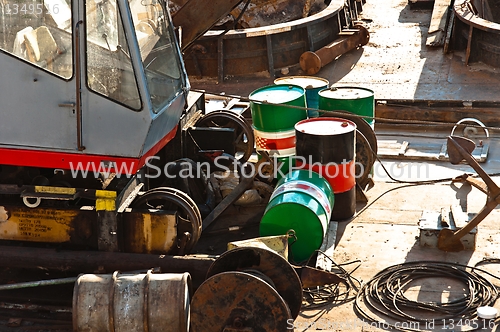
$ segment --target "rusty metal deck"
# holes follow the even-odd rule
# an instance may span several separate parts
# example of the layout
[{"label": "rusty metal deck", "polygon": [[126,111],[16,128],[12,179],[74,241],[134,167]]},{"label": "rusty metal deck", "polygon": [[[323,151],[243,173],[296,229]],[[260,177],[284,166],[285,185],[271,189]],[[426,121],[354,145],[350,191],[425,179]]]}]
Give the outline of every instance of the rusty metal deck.
[{"label": "rusty metal deck", "polygon": [[[369,1],[363,5],[363,11],[360,16],[370,33],[370,42],[366,45],[341,56],[336,60],[322,68],[316,76],[328,79],[331,85],[340,86],[354,85],[372,89],[375,93],[375,100],[402,100],[463,101],[500,102],[500,68],[495,68],[476,61],[465,66],[465,51],[452,51],[445,55],[442,48],[426,47],[427,33],[433,9],[413,10],[406,0],[380,0]],[[251,80],[241,79],[215,83],[211,82],[192,81],[193,87],[216,93],[238,94],[246,96],[256,88],[274,83],[269,77]],[[304,75],[300,71],[291,72],[286,75]]]},{"label": "rusty metal deck", "polygon": [[487,101],[500,101],[500,68],[495,68],[478,62],[465,65],[465,52],[456,51],[445,55],[442,48],[426,47],[426,41],[432,10],[412,10],[405,0],[382,0],[375,2],[368,2],[364,7],[362,17],[370,33],[370,43],[364,47],[341,56],[337,61],[326,67],[320,72],[321,76],[329,79],[332,85],[358,85],[374,90],[376,99],[419,100]]}]

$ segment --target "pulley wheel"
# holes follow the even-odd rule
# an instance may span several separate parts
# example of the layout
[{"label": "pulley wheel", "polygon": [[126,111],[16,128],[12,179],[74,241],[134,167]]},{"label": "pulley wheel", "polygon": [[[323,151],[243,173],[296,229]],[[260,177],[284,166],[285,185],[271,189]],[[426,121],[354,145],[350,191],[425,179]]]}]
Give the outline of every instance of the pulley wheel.
[{"label": "pulley wheel", "polygon": [[356,142],[355,146],[356,152],[356,167],[355,165],[356,182],[363,186],[367,181],[374,163],[375,162],[375,158],[370,148],[371,148],[370,144],[364,135],[357,129],[356,136]]},{"label": "pulley wheel", "polygon": [[322,111],[321,116],[329,117],[334,116],[332,117],[337,117],[344,118],[353,122],[356,124],[358,130],[365,136],[367,140],[370,144],[371,149],[372,149],[374,154],[377,154],[378,150],[378,145],[376,135],[374,131],[370,125],[361,117],[353,114],[349,112],[340,110],[336,110],[332,112],[328,111]]},{"label": "pulley wheel", "polygon": [[286,302],[274,288],[257,274],[235,271],[219,273],[206,280],[197,290],[192,299],[190,308],[191,312],[191,332],[219,331],[240,331],[267,332],[281,332],[289,330],[293,323],[292,316]]},{"label": "pulley wheel", "polygon": [[196,122],[195,127],[209,127],[230,128],[234,129],[236,138],[234,144],[237,159],[242,163],[246,162],[252,154],[254,149],[254,136],[252,128],[246,121],[242,115],[229,111],[214,111],[204,116]]},{"label": "pulley wheel", "polygon": [[185,252],[189,252],[197,243],[201,235],[202,218],[199,210],[196,204],[187,194],[180,190],[167,187],[160,187],[149,190],[137,198],[131,205],[132,208],[145,209],[156,209],[173,211],[177,211],[180,218],[185,221],[183,224],[188,225],[187,230],[191,235],[186,244],[184,250]]},{"label": "pulley wheel", "polygon": [[266,249],[250,247],[232,249],[224,253],[212,264],[207,273],[207,278],[223,272],[232,271],[247,271],[251,270],[258,271],[270,279],[275,286],[275,289],[286,302],[294,319],[297,317],[300,311],[302,302],[302,285],[300,279],[295,270],[286,259],[272,251]]}]

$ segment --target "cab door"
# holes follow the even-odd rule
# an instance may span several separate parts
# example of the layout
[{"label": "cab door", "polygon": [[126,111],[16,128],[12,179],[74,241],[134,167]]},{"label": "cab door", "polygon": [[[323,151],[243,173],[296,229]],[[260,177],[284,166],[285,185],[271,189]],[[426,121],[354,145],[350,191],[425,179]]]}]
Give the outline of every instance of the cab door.
[{"label": "cab door", "polygon": [[6,0],[1,3],[0,30],[0,144],[16,148],[43,150],[62,150],[73,151],[77,150],[76,83],[74,60],[73,15],[71,0],[49,0],[29,2],[13,0]]},{"label": "cab door", "polygon": [[121,5],[119,0],[82,0],[81,5],[81,27],[78,34],[79,38],[79,55],[81,66],[81,87],[80,91],[81,105],[81,144],[87,154],[114,157],[128,157],[135,158],[139,155],[150,125],[149,113],[143,112],[144,89],[138,88],[142,82],[137,81],[137,64],[133,63],[134,53],[130,40],[132,35],[131,31],[126,29],[130,15],[125,0]]}]

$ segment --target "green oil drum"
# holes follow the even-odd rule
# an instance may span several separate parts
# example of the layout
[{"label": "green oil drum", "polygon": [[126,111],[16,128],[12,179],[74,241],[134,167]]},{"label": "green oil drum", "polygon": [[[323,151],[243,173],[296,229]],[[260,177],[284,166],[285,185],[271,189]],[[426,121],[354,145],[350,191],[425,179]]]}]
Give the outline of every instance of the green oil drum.
[{"label": "green oil drum", "polygon": [[249,95],[252,120],[254,128],[263,132],[272,132],[293,130],[296,123],[307,118],[307,113],[305,109],[290,107],[291,106],[306,107],[305,89],[295,85],[274,85],[260,88],[254,91]]},{"label": "green oil drum", "polygon": [[322,90],[318,93],[319,97],[319,109],[324,110],[341,110],[362,116],[367,116],[363,118],[373,127],[374,123],[375,104],[373,91],[365,88],[355,87],[330,87],[332,88]]},{"label": "green oil drum", "polygon": [[276,179],[279,180],[283,179],[290,171],[294,166],[295,168],[295,161],[296,159],[294,155],[290,155],[292,156],[274,158],[275,174],[274,174]]},{"label": "green oil drum", "polygon": [[297,239],[290,247],[292,259],[296,262],[307,260],[321,245],[327,230],[334,204],[334,196],[333,191],[328,181],[315,172],[307,170],[296,170],[289,173],[279,181],[270,199],[260,223],[260,236],[282,235],[293,229],[296,235]]},{"label": "green oil drum", "polygon": [[310,108],[307,112],[309,118],[318,117],[319,113],[317,109],[319,108],[319,97],[318,92],[329,87],[329,81],[323,78],[311,76],[289,76],[275,79],[274,83],[278,85],[296,85],[300,86],[305,89],[307,107]]}]

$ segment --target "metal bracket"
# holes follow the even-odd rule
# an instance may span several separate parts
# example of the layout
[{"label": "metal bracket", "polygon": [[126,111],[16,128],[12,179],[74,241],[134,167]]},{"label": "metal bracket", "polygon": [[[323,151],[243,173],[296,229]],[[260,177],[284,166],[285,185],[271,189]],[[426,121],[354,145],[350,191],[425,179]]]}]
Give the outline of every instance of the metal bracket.
[{"label": "metal bracket", "polygon": [[[445,228],[448,228],[455,231],[466,225],[476,214],[463,212],[461,207],[459,205],[441,209],[441,211],[423,211],[419,221],[419,245],[425,247],[438,248],[438,237],[441,230]],[[477,231],[477,227],[475,227],[467,234],[460,239],[464,246],[464,250],[474,250],[475,246]]]},{"label": "metal bracket", "polygon": [[474,185],[479,185],[487,194],[487,203],[475,217],[461,229],[454,232],[453,229],[445,228],[440,231],[438,238],[438,248],[442,250],[456,252],[465,249],[460,239],[467,234],[479,224],[500,202],[500,189],[487,173],[481,167],[476,160],[472,157],[471,153],[474,149],[476,143],[464,137],[449,136],[447,141],[450,160],[451,164],[457,164],[465,160],[476,172],[484,182],[484,185],[474,180],[471,181],[469,175],[464,175],[458,179],[469,182]]},{"label": "metal bracket", "polygon": [[133,176],[127,184],[125,188],[121,191],[116,200],[116,206],[118,206],[117,213],[123,213],[130,205],[144,185],[143,180],[145,176],[143,168],[141,171]]}]

